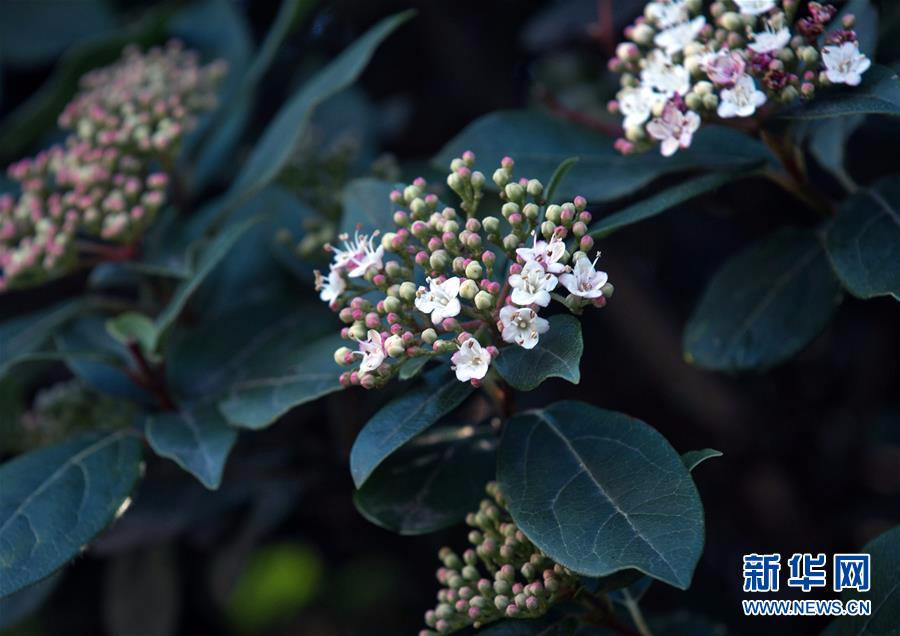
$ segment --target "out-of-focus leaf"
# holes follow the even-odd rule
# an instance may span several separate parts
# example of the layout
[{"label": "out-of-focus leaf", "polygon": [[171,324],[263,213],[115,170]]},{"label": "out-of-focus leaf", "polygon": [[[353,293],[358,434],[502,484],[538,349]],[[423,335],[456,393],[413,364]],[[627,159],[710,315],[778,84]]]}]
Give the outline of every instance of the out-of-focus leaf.
[{"label": "out-of-focus leaf", "polygon": [[184,308],[193,293],[200,285],[214,268],[222,261],[241,236],[257,223],[262,220],[263,216],[255,216],[243,221],[225,227],[221,232],[211,239],[209,243],[198,255],[196,264],[190,277],[179,284],[167,305],[157,317],[156,322],[156,328],[160,338],[170,328]]},{"label": "out-of-focus leaf", "polygon": [[761,142],[733,129],[712,126],[704,127],[695,138],[691,148],[667,159],[654,152],[624,157],[613,148],[613,139],[568,122],[533,111],[500,111],[486,115],[469,125],[440,151],[432,163],[445,168],[453,158],[470,149],[477,154],[479,164],[489,171],[507,154],[515,160],[517,175],[547,180],[560,163],[574,155],[580,159],[569,171],[559,191],[559,197],[570,197],[580,194],[594,201],[607,201],[630,194],[661,176],[681,171],[699,169],[730,170],[751,167],[770,160],[771,156]]},{"label": "out-of-focus leaf", "polygon": [[[55,127],[57,118],[66,103],[76,92],[79,78],[90,70],[113,62],[120,56],[123,48],[130,43],[145,47],[164,40],[166,24],[172,12],[171,6],[162,5],[146,12],[140,20],[129,26],[110,33],[87,39],[68,50],[60,59],[54,72],[38,91],[9,114],[0,125],[0,138],[3,142],[0,152],[0,164],[5,165],[24,154],[27,147],[47,131]],[[33,37],[31,31],[22,33]]]},{"label": "out-of-focus leaf", "polygon": [[3,18],[0,22],[0,55],[9,66],[32,66],[51,62],[69,47],[84,38],[98,34],[111,32],[117,25],[117,19],[110,9],[109,3],[102,0],[67,0],[42,2],[12,1],[3,3]]},{"label": "out-of-focus leaf", "polygon": [[474,388],[468,383],[459,382],[448,376],[446,369],[440,368],[425,374],[420,384],[391,401],[376,413],[366,424],[357,437],[351,450],[350,467],[356,488],[361,488],[379,465],[406,443],[461,404]]},{"label": "out-of-focus leaf", "polygon": [[872,613],[868,616],[848,616],[838,619],[838,635],[843,636],[896,636],[900,630],[900,525],[877,537],[862,548],[861,553],[871,554],[871,575],[870,590],[862,593],[852,590],[846,590],[842,593],[843,601],[865,599],[871,601]]},{"label": "out-of-focus leaf", "polygon": [[537,346],[530,350],[514,345],[505,347],[493,365],[500,374],[512,387],[522,391],[532,391],[549,378],[558,377],[577,385],[580,380],[580,363],[583,347],[580,321],[573,316],[566,314],[549,317],[550,330],[541,336]]},{"label": "out-of-focus leaf", "polygon": [[39,610],[56,588],[61,578],[61,574],[57,573],[0,599],[0,630],[9,629]]},{"label": "out-of-focus leaf", "polygon": [[605,576],[624,569],[634,569],[682,589],[688,588],[705,541],[703,509],[692,479],[680,456],[658,432],[639,420],[579,402],[558,402],[545,409],[524,412],[511,418],[505,427],[498,458],[498,479],[513,519],[530,540],[556,562],[586,576]]},{"label": "out-of-focus leaf", "polygon": [[224,418],[214,405],[205,405],[192,410],[183,409],[177,412],[166,412],[147,415],[144,422],[147,441],[156,453],[173,461],[196,477],[203,485],[212,490],[218,489],[228,456],[237,439],[237,431],[228,425]]},{"label": "out-of-focus leaf", "polygon": [[284,105],[266,129],[229,191],[227,207],[232,207],[270,184],[282,170],[314,111],[322,102],[351,85],[362,72],[376,49],[385,38],[412,16],[412,12],[407,11],[382,20],[316,74],[295,94]]},{"label": "out-of-focus leaf", "polygon": [[283,544],[263,547],[255,552],[236,584],[226,609],[230,621],[241,633],[262,633],[278,622],[290,618],[313,601],[321,588],[324,575],[324,566],[318,554],[308,547],[297,544]]},{"label": "out-of-focus leaf", "polygon": [[569,157],[560,163],[552,175],[547,186],[543,196],[548,202],[553,202],[556,193],[562,181],[574,165],[579,161],[579,157]]},{"label": "out-of-focus leaf", "polygon": [[668,189],[603,218],[591,226],[591,235],[597,237],[605,237],[622,228],[656,216],[687,201],[715,190],[730,182],[754,175],[754,170],[742,170],[744,171],[713,173],[698,177]]},{"label": "out-of-focus leaf", "polygon": [[461,427],[444,427],[418,437],[405,445],[378,467],[354,497],[354,503],[362,515],[375,524],[402,535],[413,535],[433,532],[463,521],[466,514],[476,509],[483,496],[486,483],[493,478],[496,464],[496,440],[491,430],[477,430],[471,426]]},{"label": "out-of-focus leaf", "polygon": [[63,302],[46,309],[0,323],[0,377],[4,376],[16,363],[27,360],[29,356],[43,352],[45,346],[51,339],[56,330],[89,307],[89,303],[80,298]]},{"label": "out-of-focus leaf", "polygon": [[268,426],[291,409],[341,389],[339,380],[340,368],[334,361],[334,351],[347,342],[338,336],[327,336],[314,341],[302,328],[288,334],[282,339],[259,348],[247,359],[239,379],[230,385],[225,398],[219,403],[219,407],[229,423],[240,428],[259,429]]},{"label": "out-of-focus leaf", "polygon": [[873,65],[871,69],[864,74],[862,84],[858,87],[849,87],[837,89],[819,95],[812,102],[786,112],[783,117],[793,119],[824,119],[857,115],[879,114],[883,115],[900,116],[900,77],[897,72],[887,67]]},{"label": "out-of-focus leaf", "polygon": [[834,269],[846,289],[856,296],[866,299],[889,295],[900,301],[900,182],[896,176],[887,178],[873,187],[860,190],[843,203],[836,218],[827,231],[826,248]]},{"label": "out-of-focus leaf", "polygon": [[357,229],[370,234],[376,230],[383,231],[387,228],[393,227],[393,213],[398,207],[390,201],[390,193],[396,189],[396,185],[378,179],[366,177],[353,180],[346,185],[343,192],[343,213],[341,225],[341,232],[352,236]]},{"label": "out-of-focus leaf", "polygon": [[0,466],[0,559],[0,596],[5,596],[45,578],[76,556],[90,540],[111,522],[128,498],[139,476],[142,450],[137,439],[124,431],[104,435],[84,434],[53,446],[20,456]]},{"label": "out-of-focus leaf", "polygon": [[106,321],[106,327],[107,331],[111,337],[124,346],[133,341],[138,343],[145,354],[150,355],[155,351],[157,344],[157,334],[154,322],[147,316],[138,312],[128,311]]},{"label": "out-of-focus leaf", "polygon": [[176,556],[171,545],[163,544],[121,555],[109,561],[104,582],[104,621],[110,636],[169,636],[177,632],[179,605],[179,581]]},{"label": "out-of-focus leaf", "polygon": [[801,350],[818,335],[829,321],[841,298],[840,286],[831,269],[820,241],[810,230],[785,229],[747,248],[730,259],[713,278],[686,327],[683,344],[686,359],[691,363],[711,370],[734,371],[770,367],[786,360]]}]

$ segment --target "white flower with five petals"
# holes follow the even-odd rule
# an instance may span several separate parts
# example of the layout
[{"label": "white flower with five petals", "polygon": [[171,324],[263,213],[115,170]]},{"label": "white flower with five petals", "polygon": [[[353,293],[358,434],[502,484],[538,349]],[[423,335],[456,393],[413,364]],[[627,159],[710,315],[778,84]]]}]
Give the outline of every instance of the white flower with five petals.
[{"label": "white flower with five petals", "polygon": [[776,0],[735,0],[735,1],[741,14],[757,16],[768,12],[777,7]]},{"label": "white flower with five petals", "polygon": [[512,291],[510,297],[513,303],[520,306],[525,306],[535,304],[545,307],[549,304],[551,299],[550,292],[557,286],[558,280],[556,276],[546,271],[540,263],[532,260],[524,265],[520,274],[514,274],[509,277],[509,281]]},{"label": "white flower with five petals", "polygon": [[620,91],[617,96],[620,111],[625,118],[623,124],[625,129],[642,125],[650,118],[654,107],[664,101],[665,97],[659,93],[654,92],[651,88],[644,86],[638,87],[629,87]]},{"label": "white flower with five petals", "polygon": [[462,343],[457,351],[450,357],[457,379],[461,382],[468,382],[472,380],[479,380],[484,378],[489,368],[491,355],[474,337],[470,337]]},{"label": "white flower with five petals", "polygon": [[858,86],[861,82],[862,76],[871,66],[871,60],[865,55],[860,52],[858,43],[846,42],[838,46],[825,46],[822,51],[822,58],[825,66],[827,79],[834,84],[846,84],[852,86]]},{"label": "white flower with five petals", "polygon": [[656,34],[654,41],[655,45],[664,50],[666,54],[671,55],[675,54],[683,50],[687,45],[696,41],[700,33],[706,25],[706,18],[703,16],[699,16],[688,22],[685,22],[669,28]]},{"label": "white flower with five petals", "polygon": [[526,307],[518,307],[507,305],[500,310],[499,317],[502,338],[506,342],[515,343],[526,349],[533,349],[539,341],[539,335],[546,332],[549,328],[549,321],[539,317],[533,309]]},{"label": "white flower with five petals", "polygon": [[673,155],[681,148],[688,148],[692,142],[693,135],[699,128],[701,121],[699,115],[692,111],[682,112],[672,101],[666,105],[661,117],[655,119],[647,125],[647,132],[655,139],[661,142],[661,155],[668,157]]},{"label": "white flower with five petals", "polygon": [[690,74],[684,66],[674,63],[669,55],[658,49],[654,49],[645,57],[644,66],[641,72],[641,82],[642,86],[649,88],[667,98],[671,97],[675,94],[685,95],[689,92],[691,85],[691,79]]},{"label": "white flower with five petals", "polygon": [[314,273],[315,279],[315,288],[320,294],[320,299],[325,302],[330,303],[337,301],[340,296],[346,289],[347,285],[345,280],[338,269],[332,268],[327,276],[323,276],[317,269]]},{"label": "white flower with five petals", "polygon": [[648,19],[652,20],[659,29],[667,29],[682,23],[688,19],[689,15],[688,9],[684,0],[663,0],[647,3],[645,10],[645,15]]},{"label": "white flower with five petals", "polygon": [[374,242],[376,235],[368,236],[357,232],[352,240],[346,233],[338,237],[344,244],[344,249],[333,247],[334,259],[331,269],[346,270],[348,277],[354,278],[363,276],[371,270],[380,271],[383,267],[384,247],[380,245],[375,249]]},{"label": "white flower with five petals", "polygon": [[577,259],[573,272],[564,274],[560,278],[560,283],[572,294],[583,298],[594,299],[603,296],[602,288],[608,283],[608,276],[606,272],[596,270],[595,266],[599,257],[599,253],[592,263],[586,256]]},{"label": "white flower with five petals", "polygon": [[381,335],[377,330],[369,329],[366,341],[359,341],[359,351],[355,353],[362,356],[362,361],[360,365],[360,371],[365,374],[375,371],[383,362],[386,356]]},{"label": "white flower with five petals", "polygon": [[415,306],[419,311],[431,315],[433,324],[438,325],[446,318],[454,317],[460,313],[461,305],[458,296],[461,283],[460,278],[452,277],[447,279],[442,283],[435,279],[427,279],[430,288],[420,287],[416,293]]},{"label": "white flower with five petals", "polygon": [[560,262],[565,253],[565,245],[561,238],[557,236],[551,237],[550,241],[538,240],[536,234],[532,248],[523,247],[516,250],[516,254],[525,262],[534,261],[543,266],[546,271],[553,273],[559,273],[565,271],[565,265]]},{"label": "white flower with five petals", "polygon": [[757,89],[756,85],[752,77],[748,75],[742,75],[732,88],[722,90],[721,97],[717,112],[721,118],[750,117],[755,113],[757,108],[763,105],[767,100],[765,93]]},{"label": "white flower with five petals", "polygon": [[774,53],[784,49],[790,42],[792,36],[790,30],[786,27],[775,28],[770,22],[764,31],[756,33],[752,35],[754,41],[748,44],[748,48],[754,52],[759,54]]}]

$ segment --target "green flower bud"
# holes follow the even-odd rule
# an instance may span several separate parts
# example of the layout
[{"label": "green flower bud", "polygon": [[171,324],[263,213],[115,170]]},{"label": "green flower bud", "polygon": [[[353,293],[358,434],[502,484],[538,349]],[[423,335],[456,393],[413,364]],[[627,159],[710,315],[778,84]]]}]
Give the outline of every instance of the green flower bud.
[{"label": "green flower bud", "polygon": [[350,327],[348,332],[351,337],[356,340],[362,340],[366,338],[367,329],[363,321],[355,321],[353,325]]},{"label": "green flower bud", "polygon": [[502,206],[501,211],[502,215],[507,219],[511,214],[520,212],[520,208],[518,204],[511,202],[507,202]]},{"label": "green flower bud", "polygon": [[391,357],[397,358],[404,354],[406,349],[399,335],[392,335],[385,340],[384,345],[385,352]]},{"label": "green flower bud", "polygon": [[560,206],[555,204],[547,206],[545,214],[545,218],[549,221],[557,225],[560,223],[561,217],[560,215],[562,210]]},{"label": "green flower bud", "polygon": [[408,206],[415,198],[419,197],[419,188],[415,186],[411,185],[405,188],[403,192],[403,197]]},{"label": "green flower bud", "polygon": [[543,192],[543,185],[539,180],[535,179],[530,179],[527,183],[526,189],[528,194],[533,197],[540,197]]},{"label": "green flower bud", "polygon": [[387,296],[383,302],[385,311],[389,313],[397,313],[402,311],[403,305],[401,301],[397,297]]},{"label": "green flower bud", "polygon": [[510,201],[519,202],[524,200],[525,194],[525,190],[519,183],[508,183],[503,190]]},{"label": "green flower bud", "polygon": [[477,292],[474,298],[474,303],[477,309],[484,311],[492,308],[495,303],[495,297],[483,289]]},{"label": "green flower bud", "polygon": [[553,235],[556,229],[557,225],[552,222],[548,220],[543,222],[541,226],[541,233],[545,239],[549,240]]},{"label": "green flower bud", "polygon": [[819,53],[814,47],[806,46],[800,49],[800,56],[803,62],[808,65],[812,65],[817,63],[819,59]]},{"label": "green flower bud", "polygon": [[740,14],[733,12],[725,12],[718,21],[721,26],[729,31],[737,31],[743,28],[744,24]]},{"label": "green flower bud", "polygon": [[460,284],[459,294],[462,298],[472,300],[479,292],[478,285],[474,280],[466,279]]},{"label": "green flower bud", "polygon": [[470,581],[480,579],[480,575],[477,568],[471,565],[468,565],[463,568],[462,573],[463,578]]},{"label": "green flower bud", "polygon": [[498,218],[492,216],[488,216],[483,219],[482,224],[484,231],[489,235],[493,235],[498,233],[500,226],[500,222]]},{"label": "green flower bud", "polygon": [[509,181],[509,174],[503,169],[501,168],[496,170],[493,174],[493,180],[496,185],[500,188],[504,188]]},{"label": "green flower bud", "polygon": [[520,242],[519,238],[512,234],[503,237],[503,246],[506,251],[511,252],[515,250],[519,246]]},{"label": "green flower bud", "polygon": [[523,207],[522,212],[526,218],[533,221],[537,219],[540,211],[539,207],[533,203],[528,203]]},{"label": "green flower bud", "polygon": [[471,173],[470,181],[473,187],[477,190],[483,188],[485,182],[485,178],[484,174],[479,171],[475,171]]},{"label": "green flower bud", "polygon": [[438,335],[433,328],[428,328],[421,333],[421,337],[424,343],[430,345],[438,340]]},{"label": "green flower bud", "polygon": [[399,288],[399,295],[402,300],[408,302],[413,302],[416,297],[417,288],[415,284],[411,282],[407,281],[401,284]]},{"label": "green flower bud", "polygon": [[719,97],[715,94],[710,94],[703,96],[703,105],[705,109],[710,110],[716,110],[718,106],[719,102]]},{"label": "green flower bud", "polygon": [[467,166],[461,158],[454,158],[451,162],[449,168],[451,172],[456,172],[461,168]]},{"label": "green flower bud", "polygon": [[510,600],[508,596],[504,595],[497,595],[494,600],[494,604],[497,609],[502,611],[506,609],[509,604]]},{"label": "green flower bud", "polygon": [[694,92],[689,92],[685,97],[685,103],[690,110],[697,111],[701,109],[703,104],[702,97]]},{"label": "green flower bud", "polygon": [[472,261],[467,265],[465,269],[465,273],[466,277],[473,280],[477,280],[481,278],[483,274],[483,269],[480,263],[476,261]]},{"label": "green flower bud", "polygon": [[337,364],[344,367],[346,356],[352,351],[347,347],[340,347],[335,351],[334,355],[334,359]]},{"label": "green flower bud", "polygon": [[438,249],[430,255],[429,264],[434,271],[441,271],[447,268],[451,260],[449,255],[446,250]]},{"label": "green flower bud", "polygon": [[614,291],[614,286],[610,283],[606,283],[601,289],[602,293],[605,298],[612,298]]},{"label": "green flower bud", "polygon": [[463,183],[462,178],[455,172],[453,172],[448,175],[447,180],[447,184],[451,189],[455,191],[459,191],[463,187]]}]

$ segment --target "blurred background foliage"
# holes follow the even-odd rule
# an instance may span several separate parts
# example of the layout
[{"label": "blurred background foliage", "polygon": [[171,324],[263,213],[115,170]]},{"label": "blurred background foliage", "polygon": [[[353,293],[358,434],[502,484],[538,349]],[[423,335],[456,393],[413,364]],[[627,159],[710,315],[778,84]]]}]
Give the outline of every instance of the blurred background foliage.
[{"label": "blurred background foliage", "polygon": [[[1,0],[0,7],[0,157],[3,164],[58,140],[54,121],[86,70],[114,61],[127,42],[149,45],[178,34],[209,58],[223,57],[233,69],[221,94],[239,107],[205,121],[184,153],[190,202],[226,191],[267,123],[293,89],[385,15],[416,5],[417,18],[382,45],[358,83],[320,107],[277,182],[322,216],[304,226],[304,210],[288,205],[276,222],[245,238],[223,267],[253,281],[240,259],[276,234],[285,254],[272,253],[308,278],[312,266],[289,253],[295,248],[314,261],[313,247],[334,234],[342,206],[341,187],[352,177],[408,178],[431,171],[427,161],[467,124],[485,113],[530,105],[566,115],[606,121],[605,104],[615,85],[603,72],[622,27],[641,9],[639,0],[498,0],[494,2],[296,2],[296,13],[279,13],[279,3],[219,0],[149,3],[132,0]],[[740,555],[749,552],[835,552],[853,550],[900,520],[900,305],[890,297],[864,302],[847,297],[827,329],[795,359],[764,374],[714,375],[684,364],[680,335],[710,276],[733,252],[786,223],[812,223],[814,215],[760,179],[749,179],[681,206],[677,211],[603,240],[603,259],[617,287],[616,301],[604,312],[585,316],[581,386],[553,380],[523,398],[522,408],[565,398],[589,399],[651,422],[678,449],[715,447],[727,457],[696,473],[707,514],[707,549],[689,594],[654,585],[643,600],[648,616],[682,613],[664,634],[818,634],[827,622],[814,619],[744,619],[740,614]],[[66,635],[163,636],[168,634],[389,635],[416,633],[436,588],[432,568],[438,546],[463,542],[458,528],[423,537],[398,537],[367,522],[354,508],[347,460],[353,439],[372,411],[390,395],[355,391],[352,400],[340,393],[292,411],[272,428],[240,439],[220,490],[208,491],[171,462],[151,457],[132,509],[66,570],[0,604],[1,633],[19,636]],[[63,365],[21,369],[0,382],[0,451],[6,456],[88,425],[116,427],[114,419],[128,417],[98,395],[67,392],[75,382]],[[869,118],[855,127],[846,149],[848,170],[866,183],[900,171],[900,120]],[[16,294],[14,304],[0,297],[0,317],[7,318],[99,281],[104,271]],[[900,60],[900,2],[882,0],[877,59],[885,65]],[[194,306],[219,317],[244,298],[226,298],[203,288]],[[313,289],[290,278],[266,283],[312,300]],[[17,434],[36,410],[53,426]],[[624,208],[627,198],[590,208],[598,214]],[[281,46],[265,48],[272,25],[283,31]],[[674,175],[653,183],[653,192],[678,183]],[[701,628],[690,616],[694,612],[709,617]],[[216,144],[199,143],[215,128]]]}]

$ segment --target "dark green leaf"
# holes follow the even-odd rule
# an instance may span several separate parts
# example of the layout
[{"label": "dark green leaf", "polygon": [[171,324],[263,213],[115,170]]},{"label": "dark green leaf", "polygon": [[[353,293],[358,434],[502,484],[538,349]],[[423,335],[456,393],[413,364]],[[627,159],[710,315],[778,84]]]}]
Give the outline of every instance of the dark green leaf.
[{"label": "dark green leaf", "polygon": [[486,115],[472,123],[443,148],[434,160],[435,165],[445,169],[453,158],[468,150],[475,152],[479,163],[486,171],[491,171],[506,154],[515,159],[517,176],[536,177],[553,173],[559,164],[572,156],[578,156],[579,162],[572,166],[559,190],[559,197],[570,197],[580,194],[594,201],[607,201],[627,195],[665,174],[701,168],[726,170],[757,165],[770,159],[770,154],[759,141],[732,129],[710,126],[706,127],[697,135],[691,148],[671,158],[665,158],[654,152],[633,156],[622,156],[613,147],[613,139],[570,123],[531,111],[501,111]]},{"label": "dark green leaf", "polygon": [[583,347],[580,320],[566,313],[549,317],[550,329],[541,336],[537,346],[530,350],[514,345],[503,348],[500,355],[493,364],[496,370],[512,387],[522,391],[533,390],[546,380],[553,377],[561,378],[577,385],[580,381],[580,363]]},{"label": "dark green leaf", "polygon": [[398,376],[400,380],[408,380],[418,375],[432,358],[431,356],[422,356],[408,359],[401,367]]},{"label": "dark green leaf", "polygon": [[225,257],[241,236],[257,223],[262,220],[262,216],[256,216],[228,226],[212,239],[206,247],[199,254],[196,265],[190,278],[180,283],[173,294],[168,304],[159,315],[156,320],[157,338],[161,337],[175,321],[194,292],[209,274]]},{"label": "dark green leaf", "polygon": [[425,374],[420,384],[390,402],[377,412],[366,424],[357,437],[352,448],[350,460],[351,472],[356,488],[361,488],[379,465],[405,444],[461,404],[473,389],[472,384],[460,382],[448,376],[446,369],[440,368]]},{"label": "dark green leaf", "polygon": [[730,182],[753,175],[755,171],[745,170],[746,171],[714,173],[701,176],[666,190],[601,219],[591,227],[591,235],[597,237],[605,237],[622,228],[658,215],[683,203],[694,198],[713,191]]},{"label": "dark green leaf", "polygon": [[4,375],[16,364],[26,360],[34,354],[42,353],[46,345],[56,330],[89,307],[84,300],[69,300],[36,312],[0,323],[0,378]]},{"label": "dark green leaf", "polygon": [[835,220],[828,230],[826,238],[826,247],[834,269],[846,289],[856,296],[866,298],[890,295],[900,301],[900,181],[895,177],[890,177],[871,188],[863,189],[851,196],[841,207]]},{"label": "dark green leaf", "polygon": [[325,100],[351,85],[359,77],[376,49],[386,37],[412,16],[412,12],[407,11],[382,20],[309,80],[297,93],[288,100],[266,129],[229,192],[229,199],[242,200],[263,188],[276,178],[290,157],[314,110]]},{"label": "dark green leaf", "polygon": [[227,458],[237,438],[237,431],[229,425],[214,405],[206,405],[193,410],[184,409],[177,412],[168,412],[147,415],[145,419],[145,432],[148,442],[157,454],[173,460],[185,470],[191,473],[207,488],[214,490],[219,487]]},{"label": "dark green leaf", "polygon": [[576,572],[590,576],[604,576],[630,567],[677,587],[687,589],[702,551],[704,539],[703,508],[691,477],[678,454],[658,432],[637,419],[577,402],[559,402],[545,409],[525,412],[508,420],[499,451],[498,478],[513,519],[531,541],[555,561]]},{"label": "dark green leaf", "polygon": [[684,464],[689,471],[693,471],[700,464],[709,459],[720,457],[724,454],[716,449],[707,448],[707,449],[685,452],[681,457]]},{"label": "dark green leaf", "polygon": [[354,497],[354,503],[362,515],[375,524],[402,535],[413,535],[433,532],[461,522],[469,512],[477,508],[484,495],[485,484],[493,478],[496,465],[496,439],[490,430],[477,430],[470,426],[460,428],[448,427],[438,429],[420,436],[405,445],[378,467]]},{"label": "dark green leaf", "polygon": [[218,404],[229,423],[242,428],[257,429],[266,427],[291,409],[341,389],[339,380],[340,368],[334,361],[334,351],[347,343],[338,336],[327,336],[313,341],[301,327],[280,340],[268,343],[254,352],[246,361],[239,380],[233,383],[228,390],[227,397]]},{"label": "dark green leaf", "polygon": [[872,612],[870,616],[844,617],[838,620],[838,633],[842,636],[897,636],[900,632],[900,525],[877,537],[862,548],[861,552],[871,554],[871,588],[869,592],[843,591],[842,596],[845,602],[851,599],[869,599],[872,605]]},{"label": "dark green leaf", "polygon": [[42,580],[0,599],[0,630],[7,630],[34,613],[42,606],[57,587],[61,577],[60,573],[56,573]]},{"label": "dark green leaf", "polygon": [[157,344],[157,334],[154,322],[144,314],[128,311],[106,321],[106,328],[111,337],[124,346],[133,341],[138,343],[145,354],[150,355],[155,351]]},{"label": "dark green leaf", "polygon": [[341,231],[352,235],[359,226],[363,232],[371,233],[376,230],[385,231],[393,226],[393,213],[397,208],[390,200],[390,193],[395,189],[394,185],[388,182],[372,178],[360,178],[349,182],[345,187],[343,193],[343,212],[341,226]]},{"label": "dark green leaf", "polygon": [[0,466],[0,567],[0,596],[5,596],[45,578],[78,554],[90,540],[109,524],[128,498],[140,474],[141,450],[138,440],[124,431],[105,435],[86,434],[16,458]]},{"label": "dark green leaf", "polygon": [[689,362],[708,369],[734,371],[769,367],[788,359],[806,346],[827,324],[841,298],[840,286],[833,274],[818,238],[810,231],[785,229],[751,246],[730,259],[714,277],[688,323],[684,336],[685,357]]},{"label": "dark green leaf", "polygon": [[900,79],[897,72],[887,67],[875,65],[864,75],[862,84],[858,87],[847,87],[833,90],[818,96],[810,103],[786,112],[784,117],[795,119],[822,119],[860,115],[875,114],[900,116]]}]

